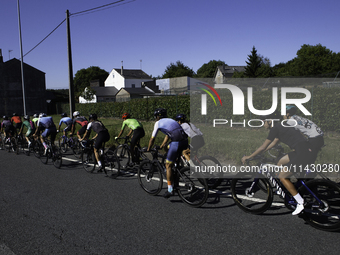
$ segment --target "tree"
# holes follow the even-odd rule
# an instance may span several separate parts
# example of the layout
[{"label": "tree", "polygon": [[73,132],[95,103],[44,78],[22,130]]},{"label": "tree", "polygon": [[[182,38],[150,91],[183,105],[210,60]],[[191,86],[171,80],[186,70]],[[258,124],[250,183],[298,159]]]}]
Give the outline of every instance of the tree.
[{"label": "tree", "polygon": [[207,63],[203,64],[197,71],[197,73],[196,77],[203,78],[213,78],[215,74],[216,70],[217,67],[220,66],[225,65],[227,66],[224,61],[218,60],[219,61],[213,60],[212,60]]},{"label": "tree", "polygon": [[96,66],[92,66],[86,69],[82,69],[78,70],[76,74],[75,73],[74,82],[75,94],[77,98],[82,95],[82,94],[85,90],[85,88],[90,87],[90,81],[95,80],[99,80],[103,83],[105,81],[109,74],[108,72]]},{"label": "tree", "polygon": [[170,78],[186,76],[193,77],[195,74],[195,72],[187,66],[184,65],[181,61],[177,61],[176,64],[172,63],[166,67],[165,72],[162,77],[163,78]]},{"label": "tree", "polygon": [[92,101],[94,98],[95,94],[95,90],[93,89],[89,86],[88,87],[87,86],[81,95],[86,101]]},{"label": "tree", "polygon": [[325,74],[338,71],[340,60],[337,56],[338,55],[320,44],[314,45],[303,44],[297,52],[297,56],[291,62],[289,66],[289,70],[292,75],[297,76],[314,76],[322,74]]},{"label": "tree", "polygon": [[248,61],[246,61],[247,66],[245,67],[245,71],[244,75],[247,77],[252,78],[254,78],[258,76],[258,71],[261,66],[261,59],[257,53],[257,51],[255,48],[255,46],[253,46],[252,50],[250,55],[248,55]]}]

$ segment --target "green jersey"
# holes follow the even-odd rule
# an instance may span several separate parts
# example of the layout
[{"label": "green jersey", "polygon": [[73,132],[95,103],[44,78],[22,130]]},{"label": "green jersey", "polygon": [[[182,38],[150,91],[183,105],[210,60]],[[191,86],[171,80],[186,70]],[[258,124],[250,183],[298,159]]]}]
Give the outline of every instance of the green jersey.
[{"label": "green jersey", "polygon": [[128,126],[130,129],[134,130],[138,128],[143,128],[142,124],[137,120],[135,119],[125,119],[127,120],[123,121],[122,130],[126,127],[124,126]]}]

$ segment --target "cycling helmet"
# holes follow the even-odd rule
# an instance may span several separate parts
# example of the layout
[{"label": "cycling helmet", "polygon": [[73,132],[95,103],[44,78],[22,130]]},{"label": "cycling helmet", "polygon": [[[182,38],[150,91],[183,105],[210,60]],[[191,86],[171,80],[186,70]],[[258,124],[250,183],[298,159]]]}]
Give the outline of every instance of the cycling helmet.
[{"label": "cycling helmet", "polygon": [[286,113],[290,113],[288,114],[293,115],[297,112],[297,107],[294,105],[287,105],[286,108]]},{"label": "cycling helmet", "polygon": [[92,120],[97,120],[97,114],[91,114],[90,113],[89,120],[94,119]]},{"label": "cycling helmet", "polygon": [[62,118],[67,117],[67,114],[66,113],[62,113],[61,116]]},{"label": "cycling helmet", "polygon": [[40,113],[39,116],[39,118],[48,116],[44,113]]},{"label": "cycling helmet", "polygon": [[184,114],[177,114],[175,118],[176,122],[177,121],[181,120],[182,122],[186,120],[186,115]]},{"label": "cycling helmet", "polygon": [[155,117],[160,116],[158,117],[163,118],[167,117],[167,110],[163,108],[157,108],[154,113],[154,114]]},{"label": "cycling helmet", "polygon": [[73,117],[80,116],[80,115],[79,111],[75,111],[73,114]]},{"label": "cycling helmet", "polygon": [[33,118],[38,118],[39,116],[36,112],[33,116]]},{"label": "cycling helmet", "polygon": [[122,120],[123,118],[124,120],[131,117],[132,116],[128,113],[124,113],[122,116]]},{"label": "cycling helmet", "polygon": [[4,121],[5,120],[8,120],[8,117],[7,116],[3,116]]},{"label": "cycling helmet", "polygon": [[29,118],[30,120],[29,115],[26,115],[22,118],[25,120],[29,120]]}]

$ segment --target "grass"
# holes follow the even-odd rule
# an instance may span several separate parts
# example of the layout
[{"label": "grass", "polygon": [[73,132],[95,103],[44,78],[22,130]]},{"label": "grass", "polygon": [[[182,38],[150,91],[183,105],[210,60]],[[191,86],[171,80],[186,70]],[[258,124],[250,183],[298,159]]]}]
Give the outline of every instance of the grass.
[{"label": "grass", "polygon": [[[211,125],[204,125],[199,125],[199,127],[204,134],[206,145],[200,150],[200,154],[211,155],[226,161],[231,161],[235,164],[241,164],[241,158],[245,155],[249,155],[261,145],[267,137],[268,133],[264,128],[231,128],[226,125],[226,127],[218,127],[212,128]],[[332,132],[334,133],[326,133],[324,138],[326,145],[319,154],[316,163],[319,164],[340,164],[340,134]],[[111,138],[107,145],[109,147],[115,144],[114,137],[117,136],[120,131],[122,124],[122,119],[112,118],[99,118],[109,131]],[[147,147],[153,128],[155,121],[141,121],[145,130],[146,135],[141,141],[141,147]],[[159,132],[156,138],[155,145],[160,145],[164,138],[163,133]],[[60,115],[53,115],[53,119],[57,126],[61,118]],[[122,136],[124,136],[130,131],[126,127]],[[283,145],[285,152],[289,152],[290,150],[287,146]],[[80,129],[79,125],[77,125],[77,129]]]}]

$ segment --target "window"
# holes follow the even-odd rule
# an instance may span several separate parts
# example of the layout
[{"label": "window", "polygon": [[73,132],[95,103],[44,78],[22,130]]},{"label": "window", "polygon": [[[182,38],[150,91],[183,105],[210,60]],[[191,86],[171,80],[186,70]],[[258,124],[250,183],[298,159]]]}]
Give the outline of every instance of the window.
[{"label": "window", "polygon": [[135,88],[135,84],[132,84],[132,88]]}]

